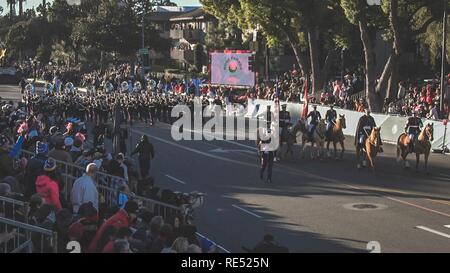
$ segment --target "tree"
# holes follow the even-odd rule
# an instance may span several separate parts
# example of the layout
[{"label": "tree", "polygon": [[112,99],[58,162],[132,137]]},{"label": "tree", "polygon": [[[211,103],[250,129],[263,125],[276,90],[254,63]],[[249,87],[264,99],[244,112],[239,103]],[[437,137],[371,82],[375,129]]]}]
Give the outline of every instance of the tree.
[{"label": "tree", "polygon": [[222,50],[227,48],[232,49],[240,49],[243,45],[242,35],[242,31],[236,26],[231,24],[226,21],[221,20],[211,22],[206,34],[205,39],[205,44],[208,50]]},{"label": "tree", "polygon": [[248,0],[200,0],[205,10],[221,20],[224,20],[239,27],[243,30],[251,30],[259,28],[261,33],[265,36],[270,46],[278,45],[287,42],[292,48],[303,75],[307,75],[307,67],[304,35],[293,25],[291,20],[292,16],[290,15],[286,6],[287,0],[276,1],[264,0],[258,0],[254,1]]},{"label": "tree", "polygon": [[281,0],[277,1],[265,0],[203,0],[202,2],[206,10],[222,20],[226,20],[230,23],[235,24],[244,30],[250,30],[259,29],[268,42],[270,47],[287,43],[291,46],[302,74],[307,75],[312,74],[313,92],[323,90],[328,74],[337,55],[338,49],[334,41],[337,35],[344,36],[343,31],[349,27],[342,9],[335,0],[318,1],[308,0],[299,1],[295,0]]},{"label": "tree", "polygon": [[375,80],[376,80],[375,68],[374,45],[370,33],[370,28],[372,27],[382,28],[383,23],[387,22],[386,18],[379,19],[382,15],[378,7],[368,7],[366,0],[341,0],[341,5],[345,12],[346,16],[350,22],[358,26],[362,43],[363,45],[365,61],[365,68],[366,96],[369,107],[373,112],[381,112],[381,101],[380,96],[376,92]]},{"label": "tree", "polygon": [[194,47],[194,67],[196,68],[197,72],[201,72],[202,71],[202,67],[205,62],[205,58],[206,58],[205,54],[205,50],[204,46],[200,44],[196,44]]},{"label": "tree", "polygon": [[25,0],[18,0],[19,10],[19,16],[22,17],[23,15],[23,2],[24,4]]},{"label": "tree", "polygon": [[9,5],[9,11],[10,9],[9,14],[10,20],[12,20],[12,19],[15,15],[15,10],[16,0],[7,0],[7,5]]},{"label": "tree", "polygon": [[51,47],[43,43],[41,43],[37,49],[36,51],[36,55],[35,60],[39,61],[43,63],[47,63],[50,61],[51,51]]}]

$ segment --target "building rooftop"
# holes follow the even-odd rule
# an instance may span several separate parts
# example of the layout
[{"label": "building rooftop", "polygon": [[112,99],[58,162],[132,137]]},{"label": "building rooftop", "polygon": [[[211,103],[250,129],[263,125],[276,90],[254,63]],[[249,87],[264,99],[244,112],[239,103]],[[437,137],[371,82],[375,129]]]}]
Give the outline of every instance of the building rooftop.
[{"label": "building rooftop", "polygon": [[198,9],[198,7],[192,6],[156,6],[154,10],[156,11],[154,12],[169,12],[176,13],[185,12],[189,12],[193,10]]},{"label": "building rooftop", "polygon": [[206,18],[211,16],[204,11],[203,8],[199,7],[201,8],[196,8],[196,9],[189,12],[183,13],[176,16],[170,18],[170,21],[183,21],[198,20],[202,20]]}]

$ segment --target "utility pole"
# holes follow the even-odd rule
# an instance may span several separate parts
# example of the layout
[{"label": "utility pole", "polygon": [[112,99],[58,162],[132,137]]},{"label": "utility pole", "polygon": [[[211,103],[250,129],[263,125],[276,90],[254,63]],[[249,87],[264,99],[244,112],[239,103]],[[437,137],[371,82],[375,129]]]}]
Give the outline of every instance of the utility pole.
[{"label": "utility pole", "polygon": [[446,54],[446,49],[447,29],[447,18],[448,0],[443,0],[444,4],[443,13],[444,13],[443,18],[443,35],[442,39],[441,68],[441,79],[440,86],[441,84],[440,104],[440,108],[441,116],[444,112],[444,95],[446,90],[445,81],[445,74]]},{"label": "utility pole", "polygon": [[270,55],[269,57],[270,52],[267,40],[265,42],[265,77],[266,81],[269,81],[270,79],[270,65],[269,60],[270,62]]}]

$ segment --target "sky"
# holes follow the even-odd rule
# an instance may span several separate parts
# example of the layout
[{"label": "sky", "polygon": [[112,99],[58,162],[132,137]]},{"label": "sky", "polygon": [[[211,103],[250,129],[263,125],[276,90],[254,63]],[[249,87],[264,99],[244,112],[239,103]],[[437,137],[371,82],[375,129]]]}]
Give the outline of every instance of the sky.
[{"label": "sky", "polygon": [[[200,6],[200,4],[199,0],[172,0],[172,2],[174,2],[178,4],[180,6]],[[41,2],[42,4],[42,0],[27,0],[25,6],[26,8],[37,7]],[[0,0],[0,6],[2,6],[6,11],[6,0]],[[51,2],[51,0],[48,1]]]}]

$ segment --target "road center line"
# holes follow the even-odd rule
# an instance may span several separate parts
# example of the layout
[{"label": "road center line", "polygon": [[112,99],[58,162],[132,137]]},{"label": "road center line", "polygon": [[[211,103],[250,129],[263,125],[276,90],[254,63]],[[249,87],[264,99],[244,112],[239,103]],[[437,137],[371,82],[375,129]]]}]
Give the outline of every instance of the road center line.
[{"label": "road center line", "polygon": [[198,236],[211,242],[217,247],[221,249],[227,253],[232,253],[220,245],[216,244],[216,243],[205,236],[201,234],[198,232],[196,232],[196,236],[197,234]]},{"label": "road center line", "polygon": [[416,228],[424,230],[444,237],[450,239],[450,235],[428,228],[424,226],[416,226]]},{"label": "road center line", "polygon": [[262,217],[247,210],[236,205],[232,205],[233,207],[238,209],[246,213],[256,217],[260,219],[262,219]]},{"label": "road center line", "polygon": [[448,201],[439,200],[431,199],[427,199],[427,200],[438,203],[446,205],[449,205],[450,207],[450,202]]},{"label": "road center line", "polygon": [[183,181],[169,175],[167,175],[165,176],[172,180],[176,182],[180,183],[184,185],[186,185],[186,182]]},{"label": "road center line", "polygon": [[435,213],[439,214],[443,216],[450,217],[450,215],[442,212],[427,208],[416,204],[410,203],[406,201],[401,200],[394,198],[385,196],[387,199],[401,203],[418,208],[424,210]]}]

